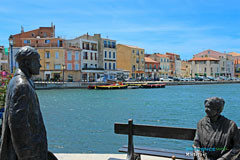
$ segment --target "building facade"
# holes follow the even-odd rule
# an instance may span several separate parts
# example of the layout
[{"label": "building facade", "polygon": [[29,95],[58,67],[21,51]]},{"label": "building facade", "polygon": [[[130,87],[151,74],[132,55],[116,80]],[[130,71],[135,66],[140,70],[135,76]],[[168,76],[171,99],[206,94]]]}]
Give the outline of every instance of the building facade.
[{"label": "building facade", "polygon": [[4,46],[0,46],[0,71],[5,71],[9,72],[8,57],[8,48],[4,48]]},{"label": "building facade", "polygon": [[[25,32],[24,31],[23,26],[21,29],[21,33],[13,35],[10,35],[9,40],[9,55],[8,53],[9,64],[10,70],[15,70],[16,66],[17,68],[17,63],[15,62],[15,58],[14,58],[17,52],[21,47],[25,46],[29,46],[36,47],[34,46],[38,44],[38,39],[41,38],[54,38],[55,36],[55,25],[51,24],[51,27],[40,27],[37,29]],[[10,42],[12,39],[13,43],[11,46]]]},{"label": "building facade", "polygon": [[181,77],[188,78],[192,77],[191,68],[191,64],[187,61],[181,61]]},{"label": "building facade", "polygon": [[218,77],[220,74],[221,73],[220,70],[219,65],[220,67],[220,60],[215,58],[209,57],[195,57],[188,61],[191,63],[191,71],[192,77],[203,76],[207,76]]},{"label": "building facade", "polygon": [[234,76],[234,57],[233,59],[232,55],[227,54],[223,53],[208,49],[209,50],[206,50],[194,55],[195,58],[202,58],[211,57],[219,60],[218,72],[216,76],[216,77],[221,76],[230,77]]},{"label": "building facade", "polygon": [[145,50],[142,48],[141,48],[134,46],[119,44],[117,44],[117,68],[120,69],[129,71],[130,75],[129,76],[130,78],[139,79],[144,79],[144,66],[145,68],[144,54]]},{"label": "building facade", "polygon": [[170,72],[170,60],[169,56],[163,54],[155,53],[156,54],[151,54],[148,56],[159,63],[158,72],[158,78],[167,78],[169,76]]},{"label": "building facade", "polygon": [[230,55],[233,57],[234,61],[234,76],[236,77],[240,77],[240,54],[235,52],[231,52],[227,54]]},{"label": "building facade", "polygon": [[66,40],[66,47],[73,47],[78,48],[81,50],[80,55],[81,67],[80,65],[81,75],[82,75],[81,78],[82,81],[91,82],[96,81],[100,76],[100,75],[104,73],[104,69],[100,67],[99,63],[98,62],[99,55],[98,54],[98,40],[97,40],[92,36],[87,35],[89,34],[85,34],[81,36],[71,40]]},{"label": "building facade", "polygon": [[181,62],[180,55],[172,53],[168,53],[167,51],[166,55],[169,56],[170,62],[170,76],[179,77],[181,76]]},{"label": "building facade", "polygon": [[150,80],[154,80],[158,78],[159,78],[159,71],[158,73],[159,69],[159,64],[158,62],[153,60],[153,59],[149,57],[145,57],[145,78],[147,78],[147,80],[152,79]]}]

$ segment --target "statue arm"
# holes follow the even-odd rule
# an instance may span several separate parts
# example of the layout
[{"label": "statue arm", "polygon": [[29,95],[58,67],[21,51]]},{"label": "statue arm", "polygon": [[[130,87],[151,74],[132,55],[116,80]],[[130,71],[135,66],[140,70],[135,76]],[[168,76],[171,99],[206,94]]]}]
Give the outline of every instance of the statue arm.
[{"label": "statue arm", "polygon": [[33,152],[33,144],[32,135],[33,135],[31,130],[28,117],[29,112],[29,108],[31,104],[32,103],[28,100],[32,97],[29,97],[30,90],[27,85],[22,84],[16,88],[13,93],[13,95],[11,101],[12,104],[10,109],[8,121],[10,130],[11,130],[11,135],[13,146],[17,155],[20,160],[28,159],[29,160],[37,159],[35,154],[38,154]]},{"label": "statue arm", "polygon": [[239,156],[240,152],[240,134],[237,126],[233,121],[233,127],[231,129],[230,135],[228,136],[232,136],[231,140],[232,139],[231,143],[235,143],[233,144],[233,148],[231,149],[226,153],[222,156],[225,159],[233,159],[233,160],[237,158]]},{"label": "statue arm", "polygon": [[194,159],[197,160],[204,160],[203,155],[203,154],[200,150],[201,146],[200,137],[199,137],[200,135],[199,130],[200,132],[199,128],[200,124],[200,121],[197,126],[197,129],[195,134],[193,147]]}]

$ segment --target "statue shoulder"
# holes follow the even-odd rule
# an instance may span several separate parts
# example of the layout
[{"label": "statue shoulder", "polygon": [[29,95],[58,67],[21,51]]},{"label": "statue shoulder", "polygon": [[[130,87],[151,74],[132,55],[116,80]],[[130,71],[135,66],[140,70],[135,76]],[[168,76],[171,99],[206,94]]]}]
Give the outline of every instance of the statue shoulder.
[{"label": "statue shoulder", "polygon": [[21,91],[22,92],[27,91],[25,92],[29,91],[30,87],[30,85],[26,77],[19,75],[15,76],[10,80],[9,86],[13,92]]}]

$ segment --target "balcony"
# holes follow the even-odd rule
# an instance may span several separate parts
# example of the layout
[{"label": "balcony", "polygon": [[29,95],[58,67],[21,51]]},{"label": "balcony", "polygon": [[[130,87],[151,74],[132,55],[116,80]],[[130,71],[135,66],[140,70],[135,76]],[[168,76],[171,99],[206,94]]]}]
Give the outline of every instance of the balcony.
[{"label": "balcony", "polygon": [[82,70],[104,70],[104,68],[95,68],[87,67],[83,67]]}]

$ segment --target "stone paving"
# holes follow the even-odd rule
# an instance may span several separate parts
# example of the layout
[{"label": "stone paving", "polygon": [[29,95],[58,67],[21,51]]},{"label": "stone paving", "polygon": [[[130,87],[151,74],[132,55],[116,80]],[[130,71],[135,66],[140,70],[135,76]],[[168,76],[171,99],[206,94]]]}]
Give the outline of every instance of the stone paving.
[{"label": "stone paving", "polygon": [[[54,154],[56,155],[59,160],[126,160],[126,154],[69,154],[59,153]],[[141,160],[170,160],[169,158],[165,158],[150,156],[141,156]]]}]

